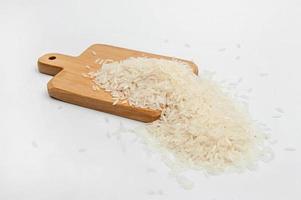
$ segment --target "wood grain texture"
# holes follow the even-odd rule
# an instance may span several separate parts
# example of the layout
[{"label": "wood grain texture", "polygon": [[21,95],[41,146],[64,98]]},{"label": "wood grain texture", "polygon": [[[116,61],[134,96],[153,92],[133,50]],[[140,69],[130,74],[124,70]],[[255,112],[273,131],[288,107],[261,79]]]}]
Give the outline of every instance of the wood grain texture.
[{"label": "wood grain texture", "polygon": [[[51,97],[70,103],[97,110],[117,115],[144,122],[152,122],[160,117],[160,111],[133,107],[126,103],[117,103],[116,105],[112,105],[113,102],[110,94],[102,90],[94,91],[92,88],[92,81],[89,79],[82,76],[82,74],[90,71],[94,71],[99,68],[99,64],[94,63],[97,58],[104,59],[111,59],[115,61],[123,60],[132,57],[141,57],[141,56],[153,58],[159,58],[172,59],[172,57],[164,56],[138,51],[101,44],[96,44],[91,46],[80,55],[76,57],[59,54],[55,53],[51,53],[44,55],[38,59],[38,67],[40,72],[46,74],[54,76],[48,83],[48,92]],[[198,69],[196,65],[190,61],[178,59],[188,63],[196,74],[198,73]],[[90,65],[90,70],[85,66]],[[97,53],[95,56],[93,52]]]}]

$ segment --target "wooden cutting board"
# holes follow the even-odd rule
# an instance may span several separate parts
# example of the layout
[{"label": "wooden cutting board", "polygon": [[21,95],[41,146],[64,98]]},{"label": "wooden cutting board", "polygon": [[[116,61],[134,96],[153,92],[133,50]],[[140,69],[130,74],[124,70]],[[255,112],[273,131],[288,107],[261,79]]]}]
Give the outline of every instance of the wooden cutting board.
[{"label": "wooden cutting board", "polygon": [[[92,88],[93,83],[90,79],[83,77],[83,74],[92,71],[99,69],[100,65],[95,62],[98,59],[111,59],[115,61],[126,59],[130,57],[143,57],[172,59],[172,57],[157,55],[149,53],[101,44],[96,44],[91,46],[80,55],[75,57],[56,53],[51,53],[44,55],[38,59],[38,67],[40,72],[46,74],[54,76],[48,83],[48,92],[51,97],[70,103],[97,110],[145,122],[152,122],[160,117],[160,111],[133,107],[126,103],[118,103],[112,106],[113,102],[110,93],[100,90],[95,91]],[[179,59],[180,60],[188,63],[196,74],[198,73],[197,67],[193,62],[185,60]],[[90,69],[86,66],[90,66]]]}]

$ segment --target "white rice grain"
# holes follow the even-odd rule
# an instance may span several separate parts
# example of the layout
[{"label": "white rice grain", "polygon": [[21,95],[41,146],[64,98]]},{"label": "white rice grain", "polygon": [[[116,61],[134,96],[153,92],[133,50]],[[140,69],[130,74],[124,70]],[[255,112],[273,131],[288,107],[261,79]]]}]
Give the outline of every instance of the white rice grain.
[{"label": "white rice grain", "polygon": [[269,75],[268,73],[260,73],[259,76],[261,77],[265,77]]},{"label": "white rice grain", "polygon": [[98,64],[100,60],[100,58],[97,58],[94,62]]},{"label": "white rice grain", "polygon": [[280,113],[284,113],[283,109],[279,107],[278,107],[274,109],[276,110],[276,111]]},{"label": "white rice grain", "polygon": [[[253,122],[244,108],[240,104],[236,104],[231,97],[223,92],[223,88],[204,73],[201,77],[196,76],[187,63],[174,59],[173,60],[140,57],[117,61],[106,59],[99,70],[88,74],[98,86],[111,93],[112,97],[113,105],[127,101],[129,105],[141,108],[147,108],[161,111],[160,119],[148,124],[145,126],[147,137],[147,143],[151,140],[156,141],[157,145],[169,151],[174,156],[175,161],[163,161],[173,170],[179,163],[184,163],[191,168],[196,168],[203,169],[209,173],[218,173],[223,172],[230,168],[243,169],[247,168],[248,164],[256,162],[266,139],[263,133],[257,131],[254,126]],[[239,98],[248,99],[247,96],[241,95]],[[242,79],[240,78],[235,84],[241,83]],[[266,162],[268,157],[264,157]]]},{"label": "white rice grain", "polygon": [[296,151],[296,149],[292,147],[287,147],[283,149],[286,151]]},{"label": "white rice grain", "polygon": [[187,178],[183,176],[178,176],[177,175],[176,180],[181,187],[186,190],[189,190],[193,188],[194,187],[194,183],[190,180]]}]

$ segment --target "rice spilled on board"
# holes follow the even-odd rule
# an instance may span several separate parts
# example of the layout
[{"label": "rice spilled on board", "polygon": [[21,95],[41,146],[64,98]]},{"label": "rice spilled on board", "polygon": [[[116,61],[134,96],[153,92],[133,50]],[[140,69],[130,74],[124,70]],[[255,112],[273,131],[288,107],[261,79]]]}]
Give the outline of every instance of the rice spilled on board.
[{"label": "rice spilled on board", "polygon": [[143,132],[147,141],[160,149],[170,153],[173,157],[173,163],[184,165],[189,168],[204,170],[209,173],[219,173],[236,169],[242,170],[252,168],[260,158],[268,162],[272,157],[272,152],[266,148],[266,135],[256,126],[245,108],[234,100],[224,92],[221,86],[216,82],[202,74],[198,76],[193,73],[190,67],[187,63],[176,60],[159,59],[142,57],[137,57],[115,62],[104,62],[99,70],[95,72],[90,72],[89,76],[95,84],[111,93],[115,105],[126,100],[131,106],[161,110],[161,115],[160,119],[146,125],[139,131]]}]

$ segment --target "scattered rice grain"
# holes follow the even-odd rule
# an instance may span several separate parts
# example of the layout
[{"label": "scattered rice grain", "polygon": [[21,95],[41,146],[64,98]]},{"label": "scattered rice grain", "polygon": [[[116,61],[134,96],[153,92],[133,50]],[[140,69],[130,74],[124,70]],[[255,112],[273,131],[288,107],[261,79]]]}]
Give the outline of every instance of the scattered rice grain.
[{"label": "scattered rice grain", "polygon": [[81,74],[81,75],[86,78],[90,77],[89,76],[88,74],[84,73]]},{"label": "scattered rice grain", "polygon": [[275,111],[282,113],[284,113],[283,109],[278,107],[274,109],[277,110]]},{"label": "scattered rice grain", "polygon": [[190,180],[187,178],[183,176],[177,176],[176,179],[178,183],[183,189],[188,190],[192,189],[194,187],[194,183]]},{"label": "scattered rice grain", "polygon": [[91,50],[93,51],[91,51],[92,55],[96,56],[97,55],[95,51]]},{"label": "scattered rice grain", "polygon": [[87,151],[87,149],[83,148],[82,148],[78,150],[78,152],[83,153]]},{"label": "scattered rice grain", "polygon": [[155,195],[155,191],[151,190],[150,190],[146,193],[149,195]]},{"label": "scattered rice grain", "polygon": [[259,75],[260,77],[264,77],[268,76],[268,73],[260,73]]},{"label": "scattered rice grain", "polygon": [[98,64],[100,60],[100,58],[97,58],[94,62]]},{"label": "scattered rice grain", "polygon": [[287,147],[283,149],[286,151],[296,151],[296,149],[292,147]]},{"label": "scattered rice grain", "polygon": [[32,145],[34,148],[38,148],[38,145],[36,141],[32,141]]}]

